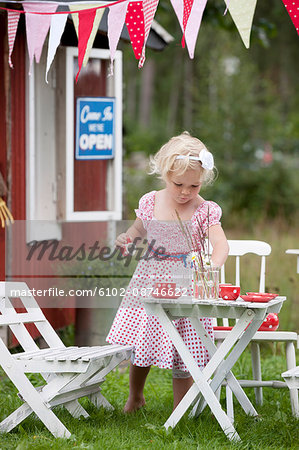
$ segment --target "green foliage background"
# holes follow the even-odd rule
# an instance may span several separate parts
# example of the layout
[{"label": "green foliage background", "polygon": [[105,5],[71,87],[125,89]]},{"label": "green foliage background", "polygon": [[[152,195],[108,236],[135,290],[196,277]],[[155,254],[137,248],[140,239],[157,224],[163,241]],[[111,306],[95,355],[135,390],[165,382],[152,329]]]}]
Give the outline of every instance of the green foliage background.
[{"label": "green foliage background", "polygon": [[[194,60],[189,59],[187,49],[182,49],[180,44],[182,34],[169,1],[160,1],[156,19],[174,36],[174,41],[160,54],[148,49],[144,68],[138,72],[130,46],[124,46],[125,100],[124,122],[125,150],[125,209],[127,218],[133,218],[138,199],[144,193],[159,186],[159,182],[146,175],[146,164],[141,168],[133,162],[137,151],[146,158],[155,152],[172,136],[186,130],[200,138],[213,153],[219,173],[218,180],[203,193],[204,197],[213,199],[222,206],[224,224],[229,227],[241,224],[250,228],[253,221],[272,221],[278,218],[295,225],[298,217],[299,179],[297,175],[299,166],[299,121],[298,36],[282,2],[271,2],[271,9],[268,2],[258,1],[254,19],[250,50],[246,49],[229,14],[224,15],[225,5],[221,0],[208,1],[198,36]],[[266,147],[272,148],[273,162],[268,165],[263,163],[262,156]],[[144,115],[144,92],[150,88],[151,95]],[[151,87],[145,72],[151,69]]]}]

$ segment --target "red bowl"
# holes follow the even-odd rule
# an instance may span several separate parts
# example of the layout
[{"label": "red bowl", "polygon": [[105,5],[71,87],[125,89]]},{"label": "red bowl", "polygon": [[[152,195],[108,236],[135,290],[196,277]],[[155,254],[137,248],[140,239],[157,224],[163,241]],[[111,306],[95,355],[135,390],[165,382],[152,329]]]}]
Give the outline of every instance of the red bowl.
[{"label": "red bowl", "polygon": [[220,284],[219,287],[219,293],[221,298],[225,300],[235,300],[239,297],[240,293],[240,286],[237,286],[225,284]]},{"label": "red bowl", "polygon": [[266,318],[262,324],[259,329],[259,331],[276,331],[279,325],[279,319],[277,314],[275,313],[269,313]]}]

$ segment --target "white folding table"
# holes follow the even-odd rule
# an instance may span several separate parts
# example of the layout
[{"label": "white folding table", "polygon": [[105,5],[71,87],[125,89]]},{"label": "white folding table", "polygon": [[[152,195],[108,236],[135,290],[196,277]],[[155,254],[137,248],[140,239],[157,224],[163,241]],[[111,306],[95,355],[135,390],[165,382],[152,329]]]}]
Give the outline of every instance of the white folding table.
[{"label": "white folding table", "polygon": [[[175,300],[151,298],[144,298],[143,300],[147,315],[156,315],[173,343],[194,380],[194,384],[192,386],[164,424],[165,428],[174,427],[189,407],[193,404],[192,416],[197,416],[204,408],[207,403],[227,437],[232,440],[241,440],[231,420],[221,406],[215,393],[225,379],[230,388],[245,412],[250,415],[257,416],[258,414],[232,372],[231,369],[247,346],[269,312],[278,313],[287,297],[277,297],[267,303],[250,303],[240,299],[236,301],[212,300],[202,300],[183,297]],[[175,327],[172,321],[182,317],[188,317],[210,355],[210,360],[205,368],[201,371]],[[230,318],[237,319],[236,324],[221,345],[217,348],[199,319],[203,317]]]}]

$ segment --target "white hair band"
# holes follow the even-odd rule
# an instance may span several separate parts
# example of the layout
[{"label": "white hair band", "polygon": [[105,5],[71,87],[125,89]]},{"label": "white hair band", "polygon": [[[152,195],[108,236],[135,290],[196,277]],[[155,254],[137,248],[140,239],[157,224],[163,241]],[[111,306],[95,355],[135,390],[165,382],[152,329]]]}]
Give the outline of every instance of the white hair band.
[{"label": "white hair band", "polygon": [[208,170],[212,170],[214,167],[214,159],[212,154],[206,149],[202,149],[199,154],[199,156],[185,155],[179,155],[174,159],[179,160],[187,158],[191,160],[197,161],[201,162],[203,168]]}]

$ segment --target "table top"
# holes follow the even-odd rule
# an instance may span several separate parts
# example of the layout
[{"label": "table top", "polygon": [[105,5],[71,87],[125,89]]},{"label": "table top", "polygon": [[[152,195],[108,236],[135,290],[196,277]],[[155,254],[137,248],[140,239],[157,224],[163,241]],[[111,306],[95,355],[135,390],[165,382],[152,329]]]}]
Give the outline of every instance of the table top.
[{"label": "table top", "polygon": [[235,301],[229,301],[220,299],[216,300],[201,300],[190,297],[180,297],[176,299],[156,298],[144,298],[141,300],[149,306],[161,305],[165,309],[171,311],[171,314],[178,317],[182,316],[215,317],[240,318],[246,309],[255,310],[256,316],[257,318],[266,313],[273,312],[278,313],[287,297],[279,296],[268,302],[247,302],[240,298]]}]

